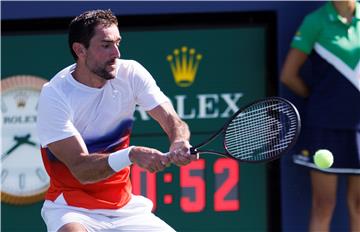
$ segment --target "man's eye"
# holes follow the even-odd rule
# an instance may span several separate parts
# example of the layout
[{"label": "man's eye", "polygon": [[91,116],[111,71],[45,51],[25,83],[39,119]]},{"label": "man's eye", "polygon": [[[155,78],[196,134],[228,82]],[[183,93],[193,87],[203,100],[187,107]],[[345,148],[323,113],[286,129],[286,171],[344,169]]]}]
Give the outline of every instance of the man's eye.
[{"label": "man's eye", "polygon": [[108,48],[110,46],[107,44],[101,46],[104,48]]}]

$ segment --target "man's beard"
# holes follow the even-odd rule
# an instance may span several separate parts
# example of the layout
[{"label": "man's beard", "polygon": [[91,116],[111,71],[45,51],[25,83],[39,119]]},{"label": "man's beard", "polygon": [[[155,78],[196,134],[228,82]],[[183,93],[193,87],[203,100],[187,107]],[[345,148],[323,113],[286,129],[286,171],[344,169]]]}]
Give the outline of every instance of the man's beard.
[{"label": "man's beard", "polygon": [[106,71],[106,69],[104,68],[98,68],[94,70],[91,71],[100,77],[105,80],[110,80],[115,78],[115,75],[110,72]]},{"label": "man's beard", "polygon": [[106,66],[109,64],[105,63],[103,67],[98,66],[94,68],[90,68],[88,65],[90,71],[100,77],[105,80],[110,80],[115,78],[115,74],[112,73],[106,70]]}]

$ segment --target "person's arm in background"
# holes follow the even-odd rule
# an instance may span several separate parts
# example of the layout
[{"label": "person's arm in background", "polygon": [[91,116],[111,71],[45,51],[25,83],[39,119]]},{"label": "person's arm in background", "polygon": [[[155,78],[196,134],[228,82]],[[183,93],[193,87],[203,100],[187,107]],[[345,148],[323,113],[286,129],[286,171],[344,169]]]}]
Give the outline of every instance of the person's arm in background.
[{"label": "person's arm in background", "polygon": [[309,96],[311,89],[307,85],[304,80],[300,75],[300,71],[302,67],[308,58],[314,47],[317,41],[318,37],[322,31],[322,19],[316,14],[309,14],[304,18],[302,23],[296,32],[291,42],[290,47],[291,47],[284,62],[280,76],[280,81],[298,96],[305,98]]},{"label": "person's arm in background", "polygon": [[299,73],[299,72],[301,68],[305,62],[307,60],[308,56],[307,54],[295,48],[291,48],[288,54],[284,63],[280,77],[281,82],[297,95],[307,99],[308,96],[310,91],[309,88],[301,77]]}]

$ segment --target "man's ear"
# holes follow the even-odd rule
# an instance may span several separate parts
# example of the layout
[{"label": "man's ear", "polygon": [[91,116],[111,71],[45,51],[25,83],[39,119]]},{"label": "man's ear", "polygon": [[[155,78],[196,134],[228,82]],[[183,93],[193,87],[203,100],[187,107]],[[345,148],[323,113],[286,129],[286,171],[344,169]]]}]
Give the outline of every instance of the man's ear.
[{"label": "man's ear", "polygon": [[83,57],[86,55],[86,49],[84,45],[80,43],[76,42],[75,41],[72,45],[72,48],[74,52],[75,52],[78,57],[78,58]]}]

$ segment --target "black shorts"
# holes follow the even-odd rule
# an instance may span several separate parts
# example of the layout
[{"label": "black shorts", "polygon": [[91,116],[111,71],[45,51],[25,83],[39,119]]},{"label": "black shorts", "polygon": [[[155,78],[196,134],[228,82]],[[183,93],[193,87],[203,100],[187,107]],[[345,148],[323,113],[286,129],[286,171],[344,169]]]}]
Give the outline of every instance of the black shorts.
[{"label": "black shorts", "polygon": [[[321,171],[333,173],[358,174],[360,175],[360,131],[352,130],[335,129],[313,128],[304,128],[302,131],[302,135],[301,144],[298,144],[295,154],[293,157],[293,161],[297,164],[320,170]],[[320,149],[327,149],[332,152],[334,159],[334,163],[330,168],[324,169],[320,169],[313,163],[313,154]]]}]

